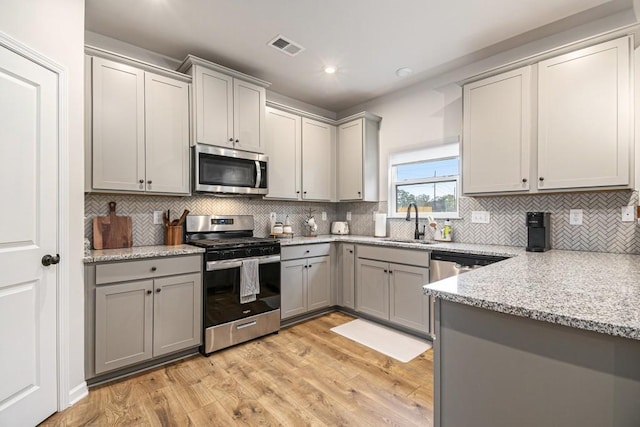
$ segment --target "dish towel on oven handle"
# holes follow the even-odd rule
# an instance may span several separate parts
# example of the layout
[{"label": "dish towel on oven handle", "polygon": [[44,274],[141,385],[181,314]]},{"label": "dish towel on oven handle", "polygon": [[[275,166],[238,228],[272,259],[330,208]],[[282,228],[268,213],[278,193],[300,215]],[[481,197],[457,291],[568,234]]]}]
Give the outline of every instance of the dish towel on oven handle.
[{"label": "dish towel on oven handle", "polygon": [[243,260],[242,262],[240,284],[240,303],[242,304],[254,301],[256,300],[256,295],[260,293],[259,276],[259,260],[255,259],[250,259],[248,260]]}]

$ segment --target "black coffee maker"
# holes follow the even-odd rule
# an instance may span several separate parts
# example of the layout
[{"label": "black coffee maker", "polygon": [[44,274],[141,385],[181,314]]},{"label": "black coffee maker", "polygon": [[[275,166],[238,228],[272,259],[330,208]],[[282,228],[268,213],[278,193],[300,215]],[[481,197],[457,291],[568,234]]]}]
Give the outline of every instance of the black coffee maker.
[{"label": "black coffee maker", "polygon": [[528,244],[525,251],[534,252],[543,252],[550,249],[550,229],[551,227],[550,212],[527,212],[527,218]]}]

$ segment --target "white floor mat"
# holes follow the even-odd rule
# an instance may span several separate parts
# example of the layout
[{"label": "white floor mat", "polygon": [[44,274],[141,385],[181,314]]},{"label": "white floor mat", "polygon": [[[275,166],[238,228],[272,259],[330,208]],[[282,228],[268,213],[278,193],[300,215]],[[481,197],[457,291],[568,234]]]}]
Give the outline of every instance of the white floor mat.
[{"label": "white floor mat", "polygon": [[404,363],[406,363],[431,348],[431,344],[429,342],[375,323],[360,319],[357,319],[331,329],[332,331]]}]

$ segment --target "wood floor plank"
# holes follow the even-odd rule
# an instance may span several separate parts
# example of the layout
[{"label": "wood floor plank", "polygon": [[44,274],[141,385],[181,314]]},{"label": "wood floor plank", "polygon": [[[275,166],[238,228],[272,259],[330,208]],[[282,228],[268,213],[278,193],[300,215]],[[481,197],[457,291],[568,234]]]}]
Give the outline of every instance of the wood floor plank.
[{"label": "wood floor plank", "polygon": [[199,355],[140,374],[91,389],[88,397],[72,407],[45,420],[43,426],[212,426],[257,425],[300,426],[376,425],[432,426],[433,404],[433,351],[428,351],[408,363],[401,363],[329,330],[333,327],[351,321],[353,317],[335,312],[285,328],[277,333],[203,357]]}]

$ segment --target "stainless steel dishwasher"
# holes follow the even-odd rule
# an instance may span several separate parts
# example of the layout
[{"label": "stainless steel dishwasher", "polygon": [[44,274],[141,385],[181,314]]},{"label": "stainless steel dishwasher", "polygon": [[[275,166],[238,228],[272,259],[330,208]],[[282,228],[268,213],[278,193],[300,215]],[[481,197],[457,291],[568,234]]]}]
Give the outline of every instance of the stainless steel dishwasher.
[{"label": "stainless steel dishwasher", "polygon": [[[507,257],[462,253],[433,251],[431,254],[429,270],[430,274],[430,278],[429,282],[432,283],[449,277],[466,273],[478,268],[506,259]],[[435,320],[435,299],[430,297],[431,306],[430,315],[431,335],[434,336]]]}]

